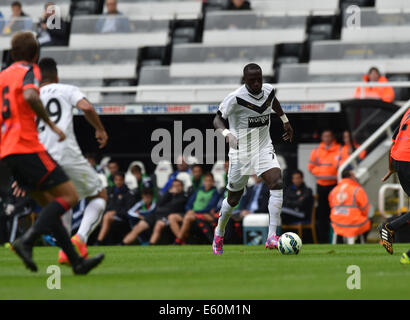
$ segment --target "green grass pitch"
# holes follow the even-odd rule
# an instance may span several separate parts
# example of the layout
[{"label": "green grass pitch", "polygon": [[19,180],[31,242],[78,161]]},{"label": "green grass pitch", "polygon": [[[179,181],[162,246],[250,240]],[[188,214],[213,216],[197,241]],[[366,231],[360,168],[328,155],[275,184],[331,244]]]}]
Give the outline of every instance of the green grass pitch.
[{"label": "green grass pitch", "polygon": [[[56,265],[57,249],[52,247],[35,247],[34,257],[39,269],[39,273],[32,273],[25,268],[15,254],[6,248],[0,248],[0,299],[147,299],[151,300],[186,299],[326,299],[410,299],[410,265],[400,265],[399,260],[401,253],[410,249],[410,244],[394,244],[395,254],[391,257],[380,245],[373,244],[351,246],[343,245],[304,245],[299,255],[285,256],[275,251],[269,251],[260,246],[226,245],[222,256],[212,256],[211,246],[147,246],[117,247],[89,247],[91,255],[102,251],[107,255],[102,264],[86,276],[74,276],[69,267],[61,266],[61,290],[49,290],[46,285],[49,276],[46,272],[48,265]],[[349,276],[346,272],[349,265],[356,265],[360,267],[361,275],[361,290],[348,290],[346,284]]]}]

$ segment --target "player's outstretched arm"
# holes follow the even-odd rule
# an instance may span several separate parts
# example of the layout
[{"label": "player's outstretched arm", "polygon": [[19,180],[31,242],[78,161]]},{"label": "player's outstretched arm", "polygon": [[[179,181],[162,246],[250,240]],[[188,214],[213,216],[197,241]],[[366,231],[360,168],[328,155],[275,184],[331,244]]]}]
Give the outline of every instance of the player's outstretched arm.
[{"label": "player's outstretched arm", "polygon": [[44,107],[37,91],[38,90],[36,90],[32,88],[27,88],[29,89],[24,90],[23,95],[24,98],[30,106],[34,111],[39,119],[43,120],[59,137],[59,141],[63,141],[66,137],[64,133],[56,126],[54,122],[51,121],[47,112]]},{"label": "player's outstretched arm", "polygon": [[290,124],[290,123],[285,114],[279,102],[275,96],[272,106],[273,109],[276,113],[281,119],[282,120],[285,132],[282,137],[283,137],[284,141],[287,141],[292,142],[293,140],[293,129]]},{"label": "player's outstretched arm", "polygon": [[227,128],[224,120],[220,111],[218,111],[213,121],[213,124],[217,132],[221,133],[224,136],[226,141],[230,146],[231,147],[235,149],[238,149],[238,142],[236,138]]},{"label": "player's outstretched arm", "polygon": [[77,103],[77,107],[84,112],[84,115],[87,121],[94,127],[95,131],[95,135],[100,148],[104,148],[106,145],[108,140],[108,136],[99,116],[92,105],[91,104],[87,99],[83,98]]}]

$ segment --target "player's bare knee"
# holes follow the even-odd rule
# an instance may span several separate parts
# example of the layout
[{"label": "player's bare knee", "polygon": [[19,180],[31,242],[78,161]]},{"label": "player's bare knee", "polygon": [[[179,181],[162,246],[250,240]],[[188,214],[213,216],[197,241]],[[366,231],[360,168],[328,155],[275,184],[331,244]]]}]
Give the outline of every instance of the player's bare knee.
[{"label": "player's bare knee", "polygon": [[160,231],[165,227],[165,223],[162,221],[157,221],[154,227],[154,231]]}]

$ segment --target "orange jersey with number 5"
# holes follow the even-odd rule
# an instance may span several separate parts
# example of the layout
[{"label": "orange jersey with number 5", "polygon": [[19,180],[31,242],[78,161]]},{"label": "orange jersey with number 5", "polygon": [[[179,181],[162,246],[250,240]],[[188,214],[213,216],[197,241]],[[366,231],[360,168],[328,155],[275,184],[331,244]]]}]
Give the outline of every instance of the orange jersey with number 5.
[{"label": "orange jersey with number 5", "polygon": [[24,98],[23,91],[27,89],[32,88],[38,91],[41,78],[41,74],[39,68],[36,64],[31,64],[21,61],[15,63],[0,73],[0,106],[1,110],[0,117],[0,124],[1,128],[0,135],[0,159],[12,154],[24,154],[40,152],[46,150],[39,141],[36,122],[36,114]]}]

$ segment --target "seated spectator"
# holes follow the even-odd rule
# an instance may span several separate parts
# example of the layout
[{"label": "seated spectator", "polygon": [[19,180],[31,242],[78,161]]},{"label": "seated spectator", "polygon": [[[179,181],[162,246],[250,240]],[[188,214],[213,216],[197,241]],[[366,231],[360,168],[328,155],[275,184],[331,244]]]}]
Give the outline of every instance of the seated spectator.
[{"label": "seated spectator", "polygon": [[198,225],[211,242],[213,238],[213,230],[216,225],[217,219],[215,216],[216,207],[220,196],[214,184],[214,176],[210,173],[205,173],[203,180],[203,185],[194,193],[190,197],[185,207],[186,214],[183,217],[179,214],[175,213],[170,215],[168,218],[171,230],[176,238],[175,244],[184,244],[189,235],[189,232],[193,223],[197,221]]},{"label": "seated spectator", "polygon": [[230,0],[228,4],[226,9],[229,10],[251,10],[251,6],[249,1],[245,0]]},{"label": "seated spectator", "polygon": [[119,166],[118,162],[114,160],[110,160],[107,166],[109,172],[107,176],[108,187],[112,187],[115,185],[114,182],[114,176],[119,170]]},{"label": "seated spectator", "polygon": [[[393,88],[389,86],[385,87],[364,87],[364,92],[362,92],[362,87],[358,86],[355,91],[354,97],[358,99],[380,99],[386,102],[393,102],[395,97]],[[371,67],[367,74],[363,76],[363,82],[375,82],[384,83],[388,82],[387,77],[381,76],[380,71],[375,67]]]},{"label": "seated spectator", "polygon": [[268,205],[270,194],[269,188],[263,182],[262,178],[254,174],[255,184],[247,189],[245,193],[240,202],[239,210],[240,209],[239,215],[234,215],[233,218],[238,221],[242,220],[245,215],[252,213],[268,213]]},{"label": "seated spectator", "polygon": [[283,206],[281,216],[282,220],[282,224],[291,224],[308,221],[310,220],[314,202],[312,190],[305,185],[303,172],[297,169],[292,175],[292,184],[284,190],[283,202]]},{"label": "seated spectator", "polygon": [[196,192],[202,185],[203,181],[203,170],[201,165],[197,164],[196,164],[192,166],[192,185],[188,190],[188,194],[189,196]]},{"label": "seated spectator", "polygon": [[[141,221],[145,217],[154,212],[156,208],[156,202],[154,196],[154,192],[151,184],[145,184],[141,191],[141,200],[139,201],[133,206],[128,210],[128,221],[131,229]],[[141,238],[139,242],[144,242]]]},{"label": "seated spectator", "polygon": [[[350,131],[346,130],[343,133],[343,140],[344,144],[342,148],[342,161],[344,162],[356,149],[360,147],[360,145],[353,140],[352,136]],[[362,160],[365,158],[366,154],[366,150],[364,150],[359,154],[359,159]]]},{"label": "seated spectator", "polygon": [[[32,23],[31,19],[27,17],[27,15],[23,12],[21,3],[17,1],[16,1],[11,4],[12,14],[12,15],[9,21],[5,26],[3,29],[3,34],[9,34],[14,31],[31,30],[32,28]],[[20,26],[16,30],[13,27],[20,18],[20,21],[23,17],[28,19],[23,19],[23,25],[24,23],[23,30]]]},{"label": "seated spectator", "polygon": [[116,220],[124,221],[128,220],[127,213],[129,209],[134,203],[134,196],[124,182],[125,178],[124,173],[120,172],[114,173],[114,186],[107,189],[108,199],[105,213],[102,220],[102,224],[97,240],[97,244],[102,244],[108,233],[111,227],[112,223]]},{"label": "seated spectator", "polygon": [[56,12],[56,8],[55,3],[49,2],[45,5],[43,14],[38,24],[38,32],[37,38],[41,46],[60,46],[67,45],[68,39],[68,26],[67,22],[63,20],[58,9]]},{"label": "seated spectator", "polygon": [[106,6],[106,13],[97,21],[96,28],[96,32],[102,33],[129,32],[130,30],[128,18],[122,15],[122,13],[118,11],[117,6],[117,0],[106,0],[105,4]]},{"label": "seated spectator", "polygon": [[137,200],[140,200],[143,187],[147,185],[148,185],[152,188],[154,193],[154,197],[156,198],[156,191],[153,185],[152,179],[147,174],[143,174],[142,171],[141,167],[138,165],[134,165],[129,169],[130,175],[134,180],[132,182],[128,180],[128,182],[127,186],[131,189],[133,189],[133,191]]},{"label": "seated spectator", "polygon": [[141,233],[147,230],[153,230],[149,243],[152,244],[156,244],[160,239],[163,229],[168,225],[168,216],[175,213],[182,215],[184,210],[187,199],[185,195],[183,183],[179,180],[174,180],[171,187],[157,203],[156,209],[148,215],[140,217],[142,218],[122,240],[122,245],[129,245],[133,244]]},{"label": "seated spectator", "polygon": [[371,222],[368,217],[368,214],[370,206],[366,192],[358,182],[352,169],[349,167],[342,171],[342,179],[338,182],[337,186],[333,189],[329,195],[329,203],[331,210],[330,220],[335,234],[348,238],[355,237],[367,233],[371,227]]},{"label": "seated spectator", "polygon": [[177,165],[176,163],[177,170],[176,170],[170,175],[168,180],[167,182],[161,190],[161,194],[165,194],[171,186],[173,181],[175,180],[179,173],[184,172],[191,174],[190,168],[189,167],[183,156],[179,156],[177,160]]}]

